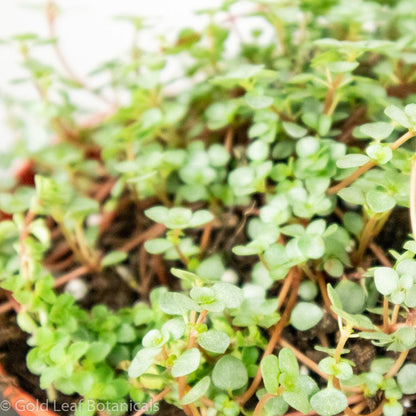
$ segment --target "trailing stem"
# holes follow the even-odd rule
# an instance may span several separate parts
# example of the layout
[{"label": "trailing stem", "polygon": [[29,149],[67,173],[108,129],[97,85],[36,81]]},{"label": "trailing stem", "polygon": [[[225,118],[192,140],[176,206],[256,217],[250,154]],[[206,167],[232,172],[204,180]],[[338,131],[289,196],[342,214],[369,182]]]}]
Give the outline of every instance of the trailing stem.
[{"label": "trailing stem", "polygon": [[404,350],[406,351],[402,351],[397,359],[393,365],[385,376],[385,378],[390,378],[394,377],[401,367],[405,361],[409,352],[409,350]]},{"label": "trailing stem", "polygon": [[263,408],[272,397],[274,397],[274,395],[270,393],[267,393],[262,396],[257,404],[253,413],[253,416],[261,416]]},{"label": "trailing stem", "polygon": [[328,78],[330,83],[328,91],[325,99],[323,113],[326,115],[331,116],[335,110],[338,101],[339,100],[335,99],[335,94],[337,90],[343,79],[343,74],[338,74],[336,78],[332,81],[330,74],[328,74]]},{"label": "trailing stem", "polygon": [[[281,334],[290,317],[290,315],[296,303],[301,277],[301,273],[297,267],[293,267],[289,273],[293,275],[293,281],[291,287],[291,292],[285,309],[281,316],[281,318],[278,323],[274,327],[270,339],[263,354],[262,359],[273,352],[274,349],[279,340]],[[262,376],[261,373],[261,368],[260,365],[250,386],[244,394],[237,398],[238,403],[242,406],[254,395],[261,381]]]},{"label": "trailing stem", "polygon": [[[344,179],[338,184],[332,187],[328,188],[327,193],[330,194],[336,194],[342,189],[348,186],[356,180],[363,174],[378,164],[375,161],[371,160],[365,164],[361,166],[354,172],[350,175]],[[390,145],[390,149],[394,150],[416,135],[416,131],[410,130]]]}]

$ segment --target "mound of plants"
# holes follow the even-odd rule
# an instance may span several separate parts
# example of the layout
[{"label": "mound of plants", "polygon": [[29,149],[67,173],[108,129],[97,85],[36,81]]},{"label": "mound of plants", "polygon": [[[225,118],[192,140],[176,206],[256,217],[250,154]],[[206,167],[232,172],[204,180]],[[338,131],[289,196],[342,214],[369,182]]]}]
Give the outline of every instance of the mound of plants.
[{"label": "mound of plants", "polygon": [[[66,63],[56,32],[57,5],[49,1],[46,11],[50,37],[23,33],[5,41],[20,50],[28,78],[39,93],[39,100],[5,98],[17,141],[1,162],[12,174],[2,184],[0,233],[1,327],[0,349],[6,374],[37,398],[75,405],[75,416],[167,413],[201,416],[348,415],[395,416],[415,414],[416,376],[416,164],[414,155],[416,130],[416,10],[413,0],[274,0],[228,1],[200,12],[201,26],[158,38],[157,49],[144,43],[149,26],[139,17],[122,17],[133,26],[135,42],[121,57],[101,65],[85,81]],[[44,48],[54,48],[62,65],[55,69],[39,59]],[[51,140],[44,146],[32,146],[39,132],[33,128],[33,120]],[[95,103],[88,108],[79,102],[80,93]]]}]

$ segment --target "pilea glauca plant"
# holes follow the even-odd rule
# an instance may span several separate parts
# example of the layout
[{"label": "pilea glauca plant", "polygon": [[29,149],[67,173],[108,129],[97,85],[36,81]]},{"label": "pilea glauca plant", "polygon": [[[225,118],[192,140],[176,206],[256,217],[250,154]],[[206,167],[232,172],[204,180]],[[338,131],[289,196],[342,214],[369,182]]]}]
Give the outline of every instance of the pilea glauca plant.
[{"label": "pilea glauca plant", "polygon": [[[39,377],[39,384],[49,399],[77,402],[76,416],[154,413],[162,402],[189,416],[359,415],[415,415],[416,373],[416,164],[414,155],[416,130],[416,8],[413,0],[341,0],[247,1],[229,0],[200,12],[201,26],[181,29],[173,40],[161,35],[157,51],[147,48],[140,35],[148,30],[145,19],[130,16],[122,19],[134,27],[135,41],[129,52],[98,67],[87,81],[78,77],[65,60],[56,34],[57,4],[47,1],[46,14],[50,37],[22,34],[4,40],[2,47],[19,47],[28,76],[40,95],[39,101],[5,99],[17,142],[2,159],[2,166],[15,172],[1,184],[0,263],[2,326],[21,342],[6,338],[0,344],[10,376],[23,377],[13,373],[13,348],[23,349],[28,370]],[[87,125],[79,120],[89,111],[76,104],[75,95],[88,94],[109,107],[104,116],[94,116]],[[39,60],[39,48],[54,47],[63,68],[53,68]],[[52,144],[33,147],[32,119],[41,124]],[[167,68],[173,61],[181,68],[172,79]]]}]

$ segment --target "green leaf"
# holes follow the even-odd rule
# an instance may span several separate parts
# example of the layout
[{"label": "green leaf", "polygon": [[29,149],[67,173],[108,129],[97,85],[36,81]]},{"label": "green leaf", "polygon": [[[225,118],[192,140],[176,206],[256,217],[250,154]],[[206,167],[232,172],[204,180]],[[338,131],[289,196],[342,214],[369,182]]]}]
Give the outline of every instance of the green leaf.
[{"label": "green leaf", "polygon": [[387,116],[396,122],[400,125],[407,128],[411,128],[412,124],[404,111],[398,107],[393,105],[389,105],[384,111]]},{"label": "green leaf", "polygon": [[381,165],[385,164],[391,160],[393,156],[393,154],[392,150],[388,144],[382,144],[377,143],[370,145],[366,150],[367,155],[373,160],[377,163]]},{"label": "green leaf", "polygon": [[390,210],[394,207],[396,203],[395,199],[386,193],[381,191],[371,190],[366,194],[366,201],[369,207],[372,211],[376,213],[380,213],[385,212]]},{"label": "green leaf", "polygon": [[213,220],[214,217],[209,211],[205,210],[200,210],[193,213],[192,218],[189,223],[189,227],[197,227],[207,223]]},{"label": "green leaf", "polygon": [[101,263],[101,267],[106,267],[114,265],[123,262],[127,257],[127,253],[122,251],[112,251],[102,258]]},{"label": "green leaf", "polygon": [[172,376],[176,378],[189,374],[195,371],[198,367],[201,359],[201,355],[200,351],[196,348],[192,348],[184,352],[174,363],[172,367],[171,372]]},{"label": "green leaf", "polygon": [[191,221],[193,217],[193,214],[191,210],[187,208],[175,207],[170,209],[168,213],[168,217],[164,223],[168,228],[173,229],[182,229],[190,226]]},{"label": "green leaf", "polygon": [[332,72],[337,73],[342,73],[351,72],[359,66],[358,62],[339,61],[337,62],[332,62],[327,64],[328,69]]},{"label": "green leaf", "polygon": [[306,234],[299,238],[298,242],[298,246],[302,253],[304,255],[308,258],[312,259],[316,259],[320,258],[324,255],[325,251],[325,244],[323,240],[320,236],[311,236]]},{"label": "green leaf", "polygon": [[295,327],[298,331],[304,331],[308,330],[318,324],[323,317],[323,313],[321,309],[317,305],[313,303],[303,302],[298,302],[292,312],[290,320],[291,325]]},{"label": "green leaf", "polygon": [[224,308],[224,304],[217,300],[214,290],[210,288],[206,287],[195,287],[191,289],[190,295],[192,299],[200,305],[202,309],[205,309],[212,312],[221,312]]},{"label": "green leaf", "polygon": [[161,353],[162,349],[160,348],[144,348],[139,350],[134,358],[131,363],[128,370],[128,377],[135,378],[139,377],[147,371],[149,367],[153,364],[154,358]]},{"label": "green leaf", "polygon": [[200,311],[199,305],[191,299],[181,293],[171,292],[165,292],[160,296],[159,301],[159,305],[162,311],[169,315],[183,315],[189,311],[189,310]]},{"label": "green leaf", "polygon": [[416,104],[413,103],[411,104],[406,105],[404,110],[406,114],[414,126],[416,123]]},{"label": "green leaf", "polygon": [[314,299],[315,299],[318,294],[318,290],[317,285],[313,282],[309,280],[308,280],[301,282],[299,289],[299,296],[302,300],[306,301],[310,301]]},{"label": "green leaf", "polygon": [[198,343],[201,347],[207,351],[218,354],[222,354],[226,351],[230,344],[230,340],[229,336],[225,333],[221,331],[215,330],[210,330],[203,333],[198,337]]},{"label": "green leaf", "polygon": [[285,401],[282,396],[272,396],[267,402],[264,407],[264,409],[267,415],[280,416],[282,416],[286,414],[288,410],[288,405]]},{"label": "green leaf", "polygon": [[91,214],[97,213],[99,209],[99,205],[98,202],[92,199],[83,197],[78,197],[73,200],[68,208],[67,215],[79,221],[81,221],[86,217]]},{"label": "green leaf", "polygon": [[357,205],[363,204],[365,200],[364,197],[362,190],[357,187],[349,187],[347,188],[341,189],[338,193],[339,196],[347,202],[348,202],[352,204]]},{"label": "green leaf", "polygon": [[118,329],[116,333],[118,342],[123,343],[129,343],[133,342],[136,338],[136,333],[132,325],[131,325],[127,323],[123,323]]},{"label": "green leaf", "polygon": [[155,206],[145,211],[145,215],[149,218],[156,222],[161,223],[166,223],[164,222],[168,219],[169,209],[163,206]]},{"label": "green leaf", "polygon": [[257,140],[252,143],[249,146],[247,150],[247,154],[248,156],[251,160],[260,161],[264,160],[268,158],[270,152],[269,145],[263,141],[261,140]]},{"label": "green leaf", "polygon": [[363,165],[366,163],[370,160],[368,156],[361,154],[348,154],[338,159],[336,163],[337,167],[345,169],[350,168],[358,167]]},{"label": "green leaf", "polygon": [[81,371],[83,370],[74,372],[70,378],[71,390],[72,390],[71,394],[76,392],[82,395],[87,395],[93,386],[94,380],[93,376],[87,371]]},{"label": "green leaf", "polygon": [[183,317],[177,317],[172,319],[171,319],[165,323],[162,327],[162,331],[161,329],[162,334],[166,332],[170,334],[170,338],[174,340],[178,339],[183,336],[184,332],[185,334],[186,326]]},{"label": "green leaf", "polygon": [[297,124],[290,122],[283,122],[283,127],[286,132],[289,136],[297,139],[305,136],[307,132],[307,129]]},{"label": "green leaf", "polygon": [[332,118],[329,116],[325,114],[321,114],[323,115],[320,115],[318,123],[318,132],[320,136],[324,136],[327,135],[331,127],[332,123]]},{"label": "green leaf", "polygon": [[208,149],[208,153],[210,160],[211,165],[215,167],[219,167],[224,166],[228,163],[230,159],[230,155],[229,153],[223,145],[216,143],[215,143]]},{"label": "green leaf", "polygon": [[246,369],[243,363],[237,358],[231,355],[225,355],[217,361],[214,367],[212,374],[212,380],[215,386],[220,389],[227,390],[236,390],[243,387],[247,384],[248,380],[248,374]]},{"label": "green leaf", "polygon": [[306,158],[311,156],[317,152],[318,152],[320,144],[320,142],[317,138],[309,136],[299,139],[299,140],[296,144],[296,152],[300,158]]},{"label": "green leaf", "polygon": [[284,391],[283,393],[283,397],[284,399],[290,406],[304,414],[310,413],[309,412],[311,408],[308,397],[304,392],[300,391]]},{"label": "green leaf", "polygon": [[145,249],[151,254],[160,254],[165,252],[171,248],[173,247],[173,245],[169,240],[162,238],[158,238],[156,239],[149,240],[144,243],[144,245]]},{"label": "green leaf", "polygon": [[86,357],[89,361],[94,362],[92,363],[103,361],[111,351],[112,347],[111,345],[105,342],[100,341],[96,341],[91,343],[87,352]]},{"label": "green leaf", "polygon": [[[394,343],[387,349],[397,351],[403,351],[407,349],[413,348],[415,343],[416,339],[415,329],[411,327],[401,327],[392,334],[392,339],[393,337]],[[398,345],[392,345],[394,344],[400,344]]]},{"label": "green leaf", "polygon": [[230,283],[225,283],[219,282],[215,283],[212,289],[214,290],[216,298],[227,307],[231,309],[239,307],[243,301],[243,291],[238,287]]},{"label": "green leaf", "polygon": [[346,212],[343,218],[343,223],[345,228],[354,235],[358,236],[361,232],[363,227],[363,221],[362,216],[354,212]]},{"label": "green leaf", "polygon": [[405,394],[416,394],[416,364],[408,363],[403,366],[399,372],[397,376],[397,380],[401,391]]},{"label": "green leaf", "polygon": [[385,139],[390,136],[394,129],[394,127],[392,124],[383,122],[373,122],[375,123],[370,123],[362,125],[359,128],[361,133],[368,137],[370,137],[375,140],[380,141]]},{"label": "green leaf", "polygon": [[324,416],[330,416],[335,415],[341,412],[348,406],[348,402],[346,397],[343,393],[338,390],[334,388],[327,388],[317,393],[311,398],[310,402],[312,407],[319,415]]},{"label": "green leaf", "polygon": [[341,301],[342,305],[342,309],[349,313],[354,314],[361,313],[364,311],[366,304],[366,294],[363,288],[358,284],[344,278],[335,288],[335,292],[336,291]]},{"label": "green leaf", "polygon": [[335,258],[331,258],[327,260],[326,260],[324,264],[324,268],[326,272],[330,275],[334,277],[341,277],[344,271],[344,267],[342,263],[339,259]]},{"label": "green leaf", "polygon": [[33,319],[28,312],[20,312],[17,316],[17,323],[22,330],[28,333],[32,333],[36,331],[38,327],[36,323]]},{"label": "green leaf", "polygon": [[206,394],[210,386],[211,381],[209,376],[204,376],[198,383],[193,386],[191,390],[189,390],[187,394],[182,398],[181,403],[183,405],[187,405],[195,402]]},{"label": "green leaf", "polygon": [[298,362],[293,352],[288,348],[283,348],[279,353],[279,367],[281,372],[287,374],[291,376],[297,376],[299,373],[299,367]]},{"label": "green leaf", "polygon": [[262,359],[261,364],[261,371],[264,385],[268,393],[272,394],[276,394],[279,386],[279,374],[280,374],[278,358],[274,355],[268,355]]},{"label": "green leaf", "polygon": [[259,95],[248,93],[244,96],[244,97],[247,104],[252,108],[256,110],[261,109],[267,108],[273,104],[274,100],[272,97]]},{"label": "green leaf", "polygon": [[151,348],[151,347],[155,348],[163,346],[168,340],[169,338],[168,334],[162,332],[157,329],[153,329],[146,333],[144,337],[143,336],[142,345],[146,348]]},{"label": "green leaf", "polygon": [[327,357],[320,361],[319,365],[319,369],[329,375],[332,375],[336,377],[341,380],[348,380],[353,375],[353,371],[351,365],[344,361],[337,363],[333,357]]},{"label": "green leaf", "polygon": [[68,355],[74,360],[78,360],[86,353],[89,348],[89,343],[87,342],[81,341],[77,341],[70,345],[68,349]]},{"label": "green leaf", "polygon": [[399,277],[396,271],[388,267],[380,267],[375,270],[374,277],[375,284],[378,291],[382,294],[386,296],[391,294],[397,287],[399,283]]},{"label": "green leaf", "polygon": [[333,306],[337,308],[342,309],[342,303],[340,298],[338,294],[332,286],[328,283],[327,286],[327,290],[329,298]]},{"label": "green leaf", "polygon": [[387,373],[394,364],[395,360],[391,358],[385,357],[381,358],[377,358],[373,360],[370,367],[370,371],[376,373],[383,375]]},{"label": "green leaf", "polygon": [[383,409],[383,415],[386,416],[403,416],[404,412],[403,413],[404,410],[402,404],[396,401],[394,402],[384,404]]},{"label": "green leaf", "polygon": [[175,276],[186,281],[193,283],[198,282],[196,281],[200,280],[199,276],[194,273],[184,270],[175,268],[171,268],[171,273]]}]

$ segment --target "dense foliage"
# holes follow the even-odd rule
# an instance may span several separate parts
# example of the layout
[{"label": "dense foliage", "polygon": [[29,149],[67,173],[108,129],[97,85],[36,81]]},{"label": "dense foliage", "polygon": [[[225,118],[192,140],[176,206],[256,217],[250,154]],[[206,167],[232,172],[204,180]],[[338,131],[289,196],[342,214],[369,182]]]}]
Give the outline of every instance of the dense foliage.
[{"label": "dense foliage", "polygon": [[[35,185],[10,181],[0,198],[4,218],[0,225],[0,265],[2,285],[18,303],[18,325],[30,335],[27,365],[52,397],[55,390],[105,404],[110,414],[121,414],[127,401],[149,404],[139,414],[161,399],[182,408],[188,416],[285,415],[292,410],[329,416],[345,411],[347,415],[370,414],[392,416],[403,414],[406,395],[416,394],[416,367],[408,352],[416,346],[416,243],[410,235],[401,242],[385,236],[382,247],[373,242],[393,213],[409,207],[412,227],[416,230],[416,172],[412,139],[416,134],[416,71],[416,10],[413,0],[348,0],[246,1],[241,13],[239,1],[229,0],[219,8],[202,11],[207,24],[197,29],[184,28],[172,42],[162,36],[157,53],[135,43],[131,54],[98,67],[96,74],[109,80],[96,88],[75,77],[70,69],[66,75],[37,60],[37,48],[60,46],[56,40],[25,33],[7,41],[20,47],[26,68],[42,99],[36,102],[9,102],[11,117],[20,141],[3,162],[15,159],[30,160],[28,169],[35,173]],[[100,304],[85,309],[76,301],[74,290],[62,293],[54,289],[72,279],[100,274],[109,268],[138,292],[138,302],[116,310]],[[142,232],[124,245],[105,247],[98,242],[122,211],[144,223]],[[121,97],[104,118],[86,127],[78,122],[83,110],[74,104],[73,94],[81,92],[109,101],[109,96]],[[17,116],[31,108],[46,122],[44,127],[55,136],[53,145],[30,151],[31,132]],[[51,230],[61,236],[74,255],[66,275],[49,269],[44,259],[57,249],[51,242]],[[355,368],[354,356],[347,359],[349,344],[360,340],[377,348],[365,371]],[[315,330],[314,346],[323,358],[317,363],[296,347],[296,337]],[[130,267],[141,245],[139,262],[157,262],[150,283],[144,281],[145,264],[133,273]],[[166,79],[166,70],[172,62],[180,62],[184,72],[176,79]],[[147,28],[143,19],[128,17],[138,35]],[[95,409],[79,405],[77,416],[92,415]],[[49,2],[48,19],[53,27],[57,9]],[[336,330],[325,332],[323,321],[337,322]],[[408,227],[395,221],[393,228]],[[403,250],[389,250],[399,243]],[[152,288],[148,301],[146,287]]]}]

